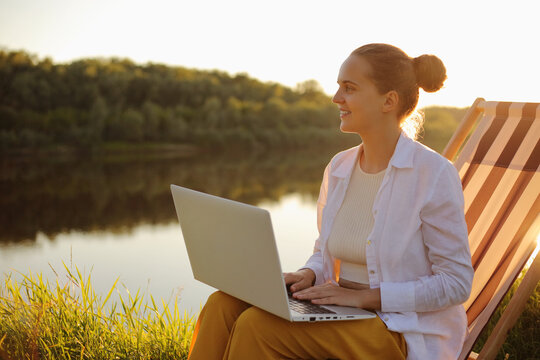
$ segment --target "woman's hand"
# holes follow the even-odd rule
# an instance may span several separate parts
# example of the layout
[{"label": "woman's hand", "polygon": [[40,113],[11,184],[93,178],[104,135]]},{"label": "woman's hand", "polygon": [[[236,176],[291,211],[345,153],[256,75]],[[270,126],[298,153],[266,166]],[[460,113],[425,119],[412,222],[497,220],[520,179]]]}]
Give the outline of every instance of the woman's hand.
[{"label": "woman's hand", "polygon": [[360,290],[347,288],[329,283],[320,285],[315,286],[293,293],[293,297],[294,297],[300,300],[311,300],[311,303],[323,305],[335,305],[355,307],[367,309],[380,309],[381,305],[380,294],[380,289],[368,289]]},{"label": "woman's hand", "polygon": [[284,278],[286,285],[290,285],[290,289],[293,293],[310,287],[314,284],[316,276],[314,272],[310,269],[302,269],[296,272],[284,273]]}]

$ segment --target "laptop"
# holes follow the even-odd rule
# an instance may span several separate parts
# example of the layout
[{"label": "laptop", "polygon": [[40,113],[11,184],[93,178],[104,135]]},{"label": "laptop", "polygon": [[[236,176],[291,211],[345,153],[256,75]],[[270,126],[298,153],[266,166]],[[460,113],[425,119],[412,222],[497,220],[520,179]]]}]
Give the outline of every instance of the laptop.
[{"label": "laptop", "polygon": [[270,216],[268,211],[257,207],[203,193],[171,184],[171,191],[184,239],[194,278],[210,286],[289,321],[326,321],[363,319],[376,317],[374,313],[359,308],[340,306],[322,306],[294,299],[288,294],[282,271]]}]

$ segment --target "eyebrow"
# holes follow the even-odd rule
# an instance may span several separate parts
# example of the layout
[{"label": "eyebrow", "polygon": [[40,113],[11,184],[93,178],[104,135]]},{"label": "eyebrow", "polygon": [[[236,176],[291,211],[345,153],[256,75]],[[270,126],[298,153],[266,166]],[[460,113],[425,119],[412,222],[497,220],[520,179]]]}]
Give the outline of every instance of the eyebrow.
[{"label": "eyebrow", "polygon": [[359,86],[359,84],[353,81],[349,80],[341,80],[343,81],[337,80],[337,83],[340,84],[340,83],[345,84],[352,84],[358,86]]}]

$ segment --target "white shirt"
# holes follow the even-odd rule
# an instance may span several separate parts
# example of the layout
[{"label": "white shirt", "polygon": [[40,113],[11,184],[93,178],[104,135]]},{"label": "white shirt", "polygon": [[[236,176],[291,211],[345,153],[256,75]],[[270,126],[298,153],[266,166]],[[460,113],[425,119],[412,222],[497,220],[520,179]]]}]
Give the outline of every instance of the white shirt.
[{"label": "white shirt", "polygon": [[[467,229],[464,216],[462,187],[457,171],[447,159],[402,133],[387,167],[382,184],[376,196],[372,211],[375,220],[373,229],[367,240],[366,256],[370,287],[381,289],[381,310],[377,313],[390,330],[404,334],[408,349],[408,359],[456,359],[460,353],[466,332],[467,321],[464,309],[461,305],[469,296],[474,272],[471,263]],[[339,272],[335,259],[329,254],[327,242],[336,215],[343,201],[354,166],[362,149],[361,145],[336,154],[325,170],[317,206],[317,219],[319,236],[315,243],[314,253],[304,266],[313,270],[316,275],[316,284],[337,281]]]}]

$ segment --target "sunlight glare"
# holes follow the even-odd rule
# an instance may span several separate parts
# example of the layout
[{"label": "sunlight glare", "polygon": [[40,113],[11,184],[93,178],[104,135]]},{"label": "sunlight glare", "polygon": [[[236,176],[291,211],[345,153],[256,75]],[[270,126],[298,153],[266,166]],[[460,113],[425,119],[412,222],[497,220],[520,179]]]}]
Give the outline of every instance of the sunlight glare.
[{"label": "sunlight glare", "polygon": [[527,262],[525,266],[525,268],[531,267],[530,266],[536,257],[540,249],[540,233],[539,233],[536,238],[536,245],[535,249]]},{"label": "sunlight glare", "polygon": [[[419,0],[413,8],[406,2],[395,1],[388,12],[388,4],[373,2],[366,4],[352,0],[345,0],[336,6],[306,0],[290,1],[280,0],[262,5],[248,0],[219,1],[215,0],[187,1],[157,0],[151,3],[138,0],[103,0],[87,1],[51,0],[45,6],[39,2],[12,0],[4,0],[0,5],[0,45],[10,49],[24,49],[41,57],[48,56],[60,63],[88,57],[126,57],[137,63],[154,62],[200,69],[217,69],[234,74],[243,72],[263,81],[278,82],[291,87],[306,80],[316,79],[328,95],[334,94],[336,77],[341,63],[355,47],[372,42],[384,42],[396,45],[413,57],[428,53],[440,56],[448,70],[448,78],[443,89],[435,94],[421,93],[420,107],[437,104],[465,107],[480,96],[490,100],[539,102],[536,85],[540,80],[536,64],[540,48],[530,43],[530,34],[536,33],[536,17],[540,4],[535,0],[524,0],[513,6],[494,6],[488,1],[469,2],[459,0],[445,7],[445,16],[441,18],[439,7],[433,1]],[[394,26],[380,27],[379,16],[360,16],[364,13],[374,14],[385,13],[385,22]],[[352,16],[343,24],[343,9]],[[30,24],[22,32],[20,23]],[[423,21],[409,21],[420,17]],[[506,26],[492,26],[502,22]],[[355,31],[348,29],[353,23]]]}]

